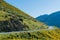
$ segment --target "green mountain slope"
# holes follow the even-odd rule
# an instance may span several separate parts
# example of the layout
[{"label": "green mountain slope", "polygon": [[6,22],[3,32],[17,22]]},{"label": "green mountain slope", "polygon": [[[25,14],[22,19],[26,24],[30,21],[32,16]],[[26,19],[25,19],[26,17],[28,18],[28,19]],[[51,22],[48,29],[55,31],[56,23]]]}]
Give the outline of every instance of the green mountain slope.
[{"label": "green mountain slope", "polygon": [[[52,29],[50,29],[51,27],[50,28],[46,25],[43,23],[38,21],[32,17],[22,11],[15,7],[2,0],[0,0],[0,40],[59,40],[60,38],[60,29],[59,29],[55,27]],[[14,31],[16,32],[13,32]]]},{"label": "green mountain slope", "polygon": [[0,40],[60,40],[60,29],[58,29],[46,30],[43,29],[41,30],[31,32],[33,31],[26,32],[28,31],[24,32],[16,32],[18,33],[14,32],[16,33],[13,32],[8,34],[0,34]]},{"label": "green mountain slope", "polygon": [[48,28],[48,26],[38,21],[32,17],[22,11],[15,7],[11,5],[4,1],[0,1],[0,32],[4,32],[17,31],[24,31],[37,29],[44,29]]}]

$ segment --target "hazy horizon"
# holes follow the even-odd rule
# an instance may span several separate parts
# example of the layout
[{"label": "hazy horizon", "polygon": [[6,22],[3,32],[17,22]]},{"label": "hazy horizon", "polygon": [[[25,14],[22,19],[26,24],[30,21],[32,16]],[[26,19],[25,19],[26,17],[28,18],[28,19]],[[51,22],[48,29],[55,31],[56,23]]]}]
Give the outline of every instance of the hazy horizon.
[{"label": "hazy horizon", "polygon": [[26,13],[32,16],[33,17],[38,17],[40,15],[46,14],[50,14],[56,11],[59,11],[60,9],[60,5],[59,7],[60,3],[60,0],[4,0],[9,3],[10,3],[10,4],[15,6],[16,7],[20,9]]}]

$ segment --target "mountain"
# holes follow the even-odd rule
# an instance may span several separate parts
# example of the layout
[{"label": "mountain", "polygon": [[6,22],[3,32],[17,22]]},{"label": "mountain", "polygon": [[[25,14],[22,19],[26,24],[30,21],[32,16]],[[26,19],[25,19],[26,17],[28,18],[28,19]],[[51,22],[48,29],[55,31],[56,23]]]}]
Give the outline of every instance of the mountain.
[{"label": "mountain", "polygon": [[46,24],[50,26],[56,26],[60,28],[60,11],[56,11],[58,12],[55,12],[49,15],[42,15],[36,18],[38,20],[45,23]]},{"label": "mountain", "polygon": [[39,16],[35,19],[41,20],[39,21],[45,22],[48,16],[48,14],[44,14],[44,15]]},{"label": "mountain", "polygon": [[39,29],[40,28],[41,29],[45,29],[49,27],[43,23],[38,21],[24,12],[17,8],[11,5],[3,0],[1,0],[0,3],[0,32],[5,32],[18,31],[23,31],[32,30]]},{"label": "mountain", "polygon": [[[0,0],[0,40],[60,40],[60,29],[55,27],[49,27],[45,24],[40,21],[40,22],[34,18],[30,16],[24,12],[17,8],[11,5],[3,0]],[[46,15],[43,16],[47,16],[45,17],[42,18],[47,19],[45,18],[48,16]],[[42,16],[41,15],[41,17],[42,17]],[[43,20],[44,19],[42,19],[42,20]]]}]

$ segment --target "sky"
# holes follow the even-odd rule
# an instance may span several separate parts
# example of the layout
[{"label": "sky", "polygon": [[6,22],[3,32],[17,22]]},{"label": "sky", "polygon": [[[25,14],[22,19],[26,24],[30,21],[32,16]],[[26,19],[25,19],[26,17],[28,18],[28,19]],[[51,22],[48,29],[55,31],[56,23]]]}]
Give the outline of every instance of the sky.
[{"label": "sky", "polygon": [[50,14],[57,11],[60,11],[60,0],[5,0],[5,1],[18,8],[31,16],[35,18],[41,15],[48,14]]}]

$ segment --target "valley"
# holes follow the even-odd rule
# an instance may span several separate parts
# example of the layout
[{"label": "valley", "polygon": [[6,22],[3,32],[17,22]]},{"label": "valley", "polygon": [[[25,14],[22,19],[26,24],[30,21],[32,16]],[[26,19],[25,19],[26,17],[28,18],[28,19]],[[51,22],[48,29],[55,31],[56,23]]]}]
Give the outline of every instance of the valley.
[{"label": "valley", "polygon": [[3,0],[1,0],[0,3],[0,40],[60,40],[60,29],[56,26],[49,26],[41,21],[39,21],[36,19],[27,14],[21,10],[11,5],[5,1]]}]

